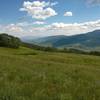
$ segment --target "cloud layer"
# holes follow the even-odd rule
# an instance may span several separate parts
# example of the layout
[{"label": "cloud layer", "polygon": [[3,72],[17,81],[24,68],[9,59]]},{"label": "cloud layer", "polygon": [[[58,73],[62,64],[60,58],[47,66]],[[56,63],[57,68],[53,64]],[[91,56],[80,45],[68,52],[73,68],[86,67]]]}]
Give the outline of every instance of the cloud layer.
[{"label": "cloud layer", "polygon": [[40,19],[44,20],[50,17],[57,15],[57,12],[53,9],[50,7],[55,5],[58,3],[56,2],[52,3],[43,1],[34,1],[32,2],[28,1],[24,1],[23,6],[23,8],[20,8],[20,11],[25,11],[31,16],[33,16],[31,17],[37,19],[42,20]]},{"label": "cloud layer", "polygon": [[37,36],[41,36],[56,35],[71,35],[80,34],[95,30],[100,29],[100,20],[96,20],[98,21],[93,21],[81,23],[71,23],[73,24],[64,23],[60,22],[62,23],[53,23],[50,25],[46,25],[46,24],[42,27],[41,25],[37,27],[32,26],[35,24],[44,24],[44,22],[38,22],[38,21],[33,23],[29,23],[27,22],[14,24],[4,25],[0,25],[0,32],[6,32],[13,35],[20,36],[30,35]]},{"label": "cloud layer", "polygon": [[[60,33],[61,34],[67,35],[71,35],[80,34],[95,30],[100,29],[100,20],[96,20],[98,21],[93,21],[81,23],[65,24],[67,23],[54,23],[48,27],[51,29],[54,30]],[[62,33],[59,32],[64,32]]]}]

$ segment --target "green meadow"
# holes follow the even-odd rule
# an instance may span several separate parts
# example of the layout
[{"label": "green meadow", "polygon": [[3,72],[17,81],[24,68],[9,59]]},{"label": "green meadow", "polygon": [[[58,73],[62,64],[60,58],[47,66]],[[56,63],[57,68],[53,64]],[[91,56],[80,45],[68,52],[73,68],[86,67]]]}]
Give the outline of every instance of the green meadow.
[{"label": "green meadow", "polygon": [[100,56],[84,55],[80,54],[68,53],[48,52],[40,51],[23,47],[21,47],[18,49],[4,48],[0,47],[0,100],[100,100]]}]

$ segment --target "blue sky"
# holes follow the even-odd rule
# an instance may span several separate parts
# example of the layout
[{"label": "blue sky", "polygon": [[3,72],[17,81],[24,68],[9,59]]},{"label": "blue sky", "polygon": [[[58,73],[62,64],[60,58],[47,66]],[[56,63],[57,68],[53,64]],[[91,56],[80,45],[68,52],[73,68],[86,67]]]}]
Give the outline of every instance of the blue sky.
[{"label": "blue sky", "polygon": [[[64,30],[61,29],[60,28],[64,28],[65,31],[65,26],[66,28],[66,29],[72,25],[73,23],[76,28],[75,23],[77,23],[79,27],[79,25],[87,23],[91,24],[90,22],[94,22],[92,24],[98,24],[99,20],[100,22],[100,0],[0,0],[0,26],[3,27],[2,31],[0,32],[6,32],[7,30],[7,28],[4,29],[4,27],[15,27],[17,30],[17,27],[25,31],[26,27],[32,31],[33,29],[33,34],[36,29],[35,25],[36,27],[37,25],[38,29],[41,29],[41,26],[45,27],[48,26],[48,27],[53,26],[59,28],[59,34]],[[9,33],[16,34],[19,32],[9,31]],[[29,9],[27,8],[26,10],[26,7],[30,7],[29,3],[34,5],[34,8],[32,5]],[[100,28],[99,25],[93,29],[98,29]],[[44,34],[48,33],[46,32],[42,33]],[[22,24],[26,24],[22,26],[21,26]],[[73,28],[73,32],[74,34],[74,29]],[[35,11],[34,13],[34,9],[36,9]],[[41,13],[42,13],[43,14],[38,14]],[[25,32],[28,33],[28,32],[29,31]],[[77,33],[81,33],[79,32],[77,32]],[[53,34],[52,32],[51,36]],[[26,6],[25,4],[26,1]],[[92,30],[87,30],[90,31]],[[68,32],[70,33],[69,30]],[[50,36],[50,31],[49,34]],[[38,11],[37,9],[38,7]],[[83,26],[85,26],[84,24]],[[34,28],[35,26],[35,30]],[[54,29],[53,31],[55,31]],[[85,32],[84,30],[83,32]],[[76,35],[76,31],[75,33]],[[65,32],[64,34],[66,34]],[[37,2],[39,3],[36,3]],[[41,9],[41,12],[40,11]],[[72,32],[71,33],[72,35]]]},{"label": "blue sky", "polygon": [[[48,21],[49,22],[55,21],[62,22],[60,21],[65,22],[69,22],[67,23],[74,22],[82,22],[87,21],[96,20],[100,18],[100,6],[92,6],[87,4],[86,0],[50,0],[53,2],[57,1],[59,3],[54,7],[53,7],[59,14],[59,15],[52,18],[49,18]],[[26,16],[26,13],[22,12],[19,11],[20,7],[21,8],[24,1],[28,1],[29,0],[0,0],[0,22],[3,23],[8,23],[17,22],[18,20],[19,19],[24,16]],[[71,11],[73,12],[73,16],[71,17],[66,17],[62,16],[65,11]],[[35,0],[31,0],[29,1],[34,1]],[[42,1],[44,0],[39,0]],[[47,1],[49,0],[45,0]]]}]

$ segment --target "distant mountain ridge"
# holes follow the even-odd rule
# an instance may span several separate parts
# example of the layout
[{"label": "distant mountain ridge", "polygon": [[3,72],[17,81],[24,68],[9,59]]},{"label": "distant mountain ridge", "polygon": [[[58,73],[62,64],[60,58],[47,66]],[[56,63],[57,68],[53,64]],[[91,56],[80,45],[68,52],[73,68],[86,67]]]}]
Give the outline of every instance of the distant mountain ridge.
[{"label": "distant mountain ridge", "polygon": [[50,46],[59,48],[62,47],[77,47],[82,48],[86,47],[89,48],[90,47],[91,48],[100,47],[100,30],[97,30],[83,34],[71,36],[60,35],[54,36],[50,36],[42,38],[39,38],[35,40],[33,39],[32,43],[35,43],[39,45],[46,46]]}]

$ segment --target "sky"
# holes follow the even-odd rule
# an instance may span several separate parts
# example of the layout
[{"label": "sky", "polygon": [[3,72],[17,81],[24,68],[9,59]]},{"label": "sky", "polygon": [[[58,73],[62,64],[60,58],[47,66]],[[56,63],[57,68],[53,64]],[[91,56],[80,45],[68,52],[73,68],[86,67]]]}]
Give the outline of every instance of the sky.
[{"label": "sky", "polygon": [[100,29],[100,0],[0,0],[0,33],[6,33],[17,36],[42,36],[61,35],[72,35],[81,34],[98,29]]}]

